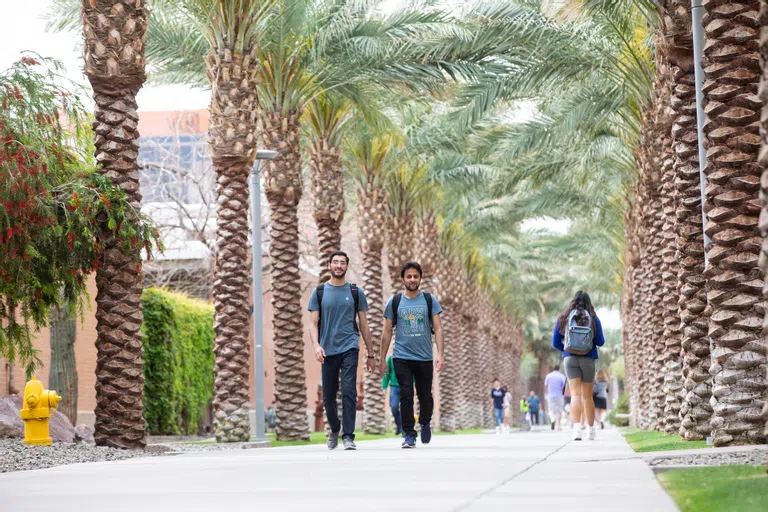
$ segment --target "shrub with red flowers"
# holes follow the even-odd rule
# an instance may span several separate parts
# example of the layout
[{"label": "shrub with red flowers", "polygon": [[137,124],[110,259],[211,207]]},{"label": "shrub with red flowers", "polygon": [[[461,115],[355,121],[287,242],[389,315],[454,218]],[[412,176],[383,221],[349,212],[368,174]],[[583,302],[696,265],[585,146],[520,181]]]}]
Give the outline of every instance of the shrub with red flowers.
[{"label": "shrub with red flowers", "polygon": [[161,249],[158,233],[147,218],[129,203],[124,193],[106,178],[98,174],[93,159],[93,136],[89,116],[80,100],[75,86],[64,82],[57,61],[23,56],[22,60],[0,75],[0,357],[21,362],[29,375],[41,362],[31,343],[31,332],[47,324],[50,309],[65,302],[82,316],[86,301],[86,277],[97,269],[105,256],[99,244],[104,229],[112,230],[126,254],[144,249],[148,258],[154,249]]}]

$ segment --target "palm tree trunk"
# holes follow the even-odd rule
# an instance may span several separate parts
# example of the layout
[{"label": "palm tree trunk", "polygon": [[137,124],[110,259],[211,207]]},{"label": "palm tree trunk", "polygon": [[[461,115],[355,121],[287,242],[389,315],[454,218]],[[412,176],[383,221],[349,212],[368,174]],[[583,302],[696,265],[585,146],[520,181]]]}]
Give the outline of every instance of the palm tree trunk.
[{"label": "palm tree trunk", "polygon": [[[126,193],[131,204],[139,211],[140,207],[138,156],[138,121],[136,97],[146,78],[144,52],[148,11],[142,3],[129,0],[83,0],[82,10],[85,44],[85,70],[93,89],[95,104],[95,152],[100,172]],[[104,260],[96,274],[97,294],[97,350],[95,428],[94,437],[97,445],[124,448],[143,448],[146,443],[143,413],[143,360],[141,327],[143,319],[141,301],[142,283],[140,255],[123,253],[111,231],[105,227],[103,236]]]},{"label": "palm tree trunk", "polygon": [[214,159],[213,164],[217,181],[217,217],[214,295],[215,319],[214,323],[215,343],[214,427],[217,442],[245,442],[250,438],[249,406],[249,373],[250,351],[249,335],[250,301],[248,284],[250,273],[248,238],[249,228],[247,207],[249,199],[248,177],[250,165]]},{"label": "palm tree trunk", "polygon": [[687,440],[704,440],[710,433],[709,421],[713,410],[709,403],[711,395],[711,377],[709,373],[710,350],[707,335],[707,303],[704,272],[703,228],[702,224],[695,94],[690,16],[687,9],[675,9],[684,18],[674,24],[682,32],[675,36],[676,58],[672,71],[672,99],[671,104],[675,117],[672,132],[675,150],[675,185],[678,199],[676,208],[678,241],[677,258],[679,265],[678,280],[680,317],[682,332],[681,343],[683,359],[682,380],[684,389],[680,412],[681,423],[680,434]]},{"label": "palm tree trunk", "polygon": [[[383,312],[382,253],[384,241],[385,209],[385,192],[371,174],[366,183],[357,188],[359,242],[363,260],[363,284],[369,303],[368,317],[372,340],[380,340],[383,328]],[[364,376],[364,432],[374,434],[384,434],[386,430],[385,395],[380,383],[381,377],[377,370],[369,372],[366,368]],[[377,361],[387,354],[380,354],[380,344],[374,343],[374,355]]]},{"label": "palm tree trunk", "polygon": [[319,282],[324,283],[330,279],[330,271],[328,267],[330,255],[341,247],[341,224],[345,215],[344,181],[344,172],[339,148],[329,143],[327,138],[315,138],[309,148],[309,171],[311,180],[313,215],[318,228],[319,259],[321,272]]},{"label": "palm tree trunk", "polygon": [[431,211],[423,215],[417,216],[414,229],[414,253],[423,270],[423,276],[421,284],[421,289],[426,292],[432,293],[436,287],[434,281],[438,276],[437,271],[437,263],[439,251],[438,237],[439,238],[435,213]]},{"label": "palm tree trunk", "polygon": [[301,306],[301,290],[298,242],[298,205],[303,189],[302,185],[299,112],[262,112],[258,115],[263,147],[279,151],[279,157],[266,162],[264,174],[265,192],[270,205],[270,247],[274,341],[275,347],[275,398],[277,422],[276,432],[278,440],[309,440],[309,426],[306,393],[306,375],[304,365],[304,348]]},{"label": "palm tree trunk", "polygon": [[459,427],[459,419],[460,403],[462,399],[461,381],[462,377],[462,363],[459,330],[460,332],[460,310],[457,299],[459,294],[455,277],[456,269],[452,262],[445,261],[440,269],[441,279],[438,290],[443,311],[441,315],[445,344],[444,348],[445,366],[444,370],[440,376],[440,430],[453,432]]},{"label": "palm tree trunk", "polygon": [[214,429],[217,442],[232,442],[247,441],[250,437],[249,407],[250,323],[251,308],[249,279],[251,271],[248,237],[250,226],[248,222],[249,196],[248,177],[256,155],[256,87],[257,63],[246,54],[228,47],[211,48],[205,59],[211,91],[209,138],[216,181],[217,208],[216,244],[213,291],[214,302],[215,364],[214,397]]},{"label": "palm tree trunk", "polygon": [[704,209],[708,218],[706,233],[712,240],[706,249],[709,265],[706,272],[709,304],[711,308],[709,333],[712,340],[713,414],[711,423],[713,441],[716,446],[764,442],[766,377],[766,349],[761,332],[766,308],[762,292],[765,273],[757,266],[760,247],[758,220],[761,204],[759,192],[762,169],[757,161],[760,142],[759,123],[762,104],[758,98],[759,68],[758,0],[747,0],[741,3],[705,2],[704,29],[708,39],[702,63],[705,75],[704,95],[707,118],[704,128],[707,139],[708,159],[705,171],[708,179]]},{"label": "palm tree trunk", "polygon": [[65,304],[60,308],[56,308],[51,315],[50,334],[51,356],[49,384],[49,388],[58,392],[63,398],[58,410],[66,415],[73,425],[77,425],[78,379],[74,346],[76,335],[76,319],[70,315],[69,307]]},{"label": "palm tree trunk", "polygon": [[[764,168],[761,181],[761,192],[764,198],[768,196],[768,67],[768,23],[768,0],[761,0],[760,5],[761,36],[760,43],[760,56],[761,72],[759,93],[763,106],[761,117],[761,150],[759,154],[759,162]],[[764,272],[768,272],[768,204],[764,203],[759,225],[762,238],[762,244],[760,258],[760,267]],[[763,415],[768,418],[768,401],[763,407]],[[768,437],[768,423],[764,434]],[[768,289],[763,289],[764,296],[768,293]],[[765,317],[768,318],[768,310]]]}]

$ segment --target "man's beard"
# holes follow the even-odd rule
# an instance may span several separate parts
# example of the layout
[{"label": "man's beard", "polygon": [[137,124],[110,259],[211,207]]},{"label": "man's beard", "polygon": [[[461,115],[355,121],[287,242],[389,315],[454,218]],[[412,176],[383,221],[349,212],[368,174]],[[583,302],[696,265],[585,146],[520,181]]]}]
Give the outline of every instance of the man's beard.
[{"label": "man's beard", "polygon": [[406,283],[405,286],[407,290],[411,291],[415,291],[419,289],[420,285],[420,283],[414,284],[410,284]]},{"label": "man's beard", "polygon": [[332,276],[336,278],[341,278],[346,276],[347,270],[332,270],[331,272]]}]

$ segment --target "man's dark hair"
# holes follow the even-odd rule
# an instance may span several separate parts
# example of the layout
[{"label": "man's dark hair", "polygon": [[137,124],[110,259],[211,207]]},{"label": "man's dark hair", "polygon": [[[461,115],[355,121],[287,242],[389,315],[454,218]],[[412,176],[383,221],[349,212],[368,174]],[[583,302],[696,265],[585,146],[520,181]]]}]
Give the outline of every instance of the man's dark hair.
[{"label": "man's dark hair", "polygon": [[560,368],[559,365],[555,365],[554,367],[554,371],[559,371]]},{"label": "man's dark hair", "polygon": [[403,265],[400,274],[402,279],[403,278],[406,271],[410,269],[414,269],[418,271],[420,277],[424,276],[423,275],[422,269],[419,263],[418,263],[414,261],[408,261]]},{"label": "man's dark hair", "polygon": [[343,251],[339,250],[337,250],[332,253],[329,258],[328,263],[330,264],[335,256],[344,256],[346,260],[347,265],[348,265],[350,260],[348,255]]}]

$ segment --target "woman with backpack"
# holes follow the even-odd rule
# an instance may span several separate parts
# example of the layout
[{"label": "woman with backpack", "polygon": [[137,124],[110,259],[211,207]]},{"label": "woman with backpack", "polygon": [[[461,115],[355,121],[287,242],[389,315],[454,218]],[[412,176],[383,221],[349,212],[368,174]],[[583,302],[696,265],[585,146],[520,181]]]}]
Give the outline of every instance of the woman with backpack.
[{"label": "woman with backpack", "polygon": [[552,346],[564,354],[564,368],[572,395],[570,412],[573,423],[573,440],[581,440],[583,426],[581,422],[582,412],[586,412],[586,420],[589,425],[588,439],[594,440],[596,436],[594,420],[595,408],[592,395],[598,359],[597,347],[603,346],[604,340],[601,324],[595,312],[588,294],[583,291],[578,291],[566,310],[557,320],[552,339]]}]

